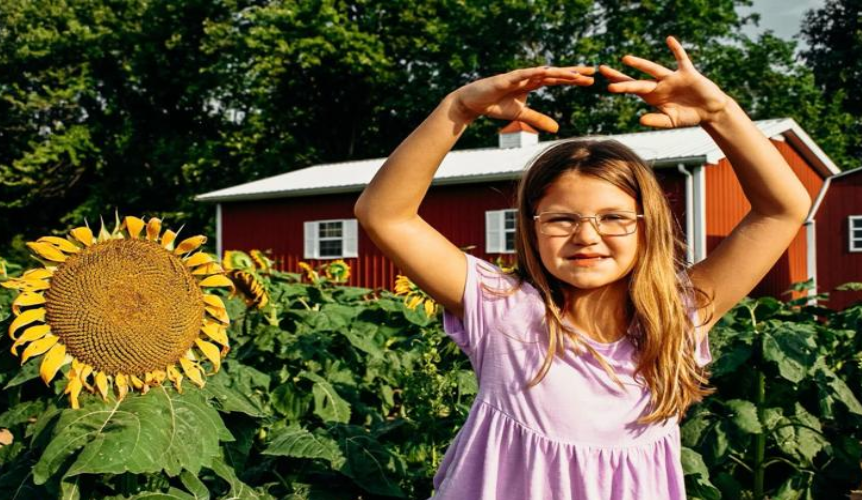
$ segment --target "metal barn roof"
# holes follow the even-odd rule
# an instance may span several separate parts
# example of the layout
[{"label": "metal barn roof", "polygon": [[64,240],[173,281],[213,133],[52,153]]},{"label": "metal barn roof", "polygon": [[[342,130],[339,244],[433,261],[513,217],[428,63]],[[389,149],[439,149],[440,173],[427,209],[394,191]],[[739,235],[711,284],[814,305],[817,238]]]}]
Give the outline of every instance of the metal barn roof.
[{"label": "metal barn roof", "polygon": [[[317,165],[196,196],[197,201],[222,202],[360,191],[369,183],[386,158]],[[560,141],[539,142],[535,145],[512,149],[489,148],[451,151],[444,159],[434,178],[433,185],[516,179],[538,154]],[[700,127],[687,128],[593,137],[617,140],[632,149],[643,158],[657,166],[680,164],[716,164],[725,156],[707,133]],[[793,119],[774,119],[755,122],[757,126],[767,137],[786,140],[795,146],[802,156],[826,177],[841,172],[835,165]]]}]

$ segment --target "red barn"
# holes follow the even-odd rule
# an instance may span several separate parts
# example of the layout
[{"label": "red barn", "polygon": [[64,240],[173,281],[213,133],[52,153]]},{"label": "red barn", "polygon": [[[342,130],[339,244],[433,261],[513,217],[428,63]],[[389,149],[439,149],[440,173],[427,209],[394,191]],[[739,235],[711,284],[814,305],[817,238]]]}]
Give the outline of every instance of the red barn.
[{"label": "red barn", "polygon": [[[300,260],[316,265],[329,259],[345,259],[352,267],[351,285],[392,288],[398,270],[372,243],[353,217],[354,202],[386,158],[318,165],[200,195],[197,200],[216,203],[217,252],[227,249],[268,249],[282,270],[297,271]],[[789,119],[759,121],[757,125],[783,155],[817,204],[803,229],[766,278],[758,286],[753,295],[779,295],[793,283],[814,278],[818,291],[828,291],[845,281],[860,280],[862,241],[862,202],[859,197],[861,177],[842,173],[795,121]],[[453,151],[444,158],[419,214],[461,248],[486,260],[509,262],[513,259],[516,182],[532,159],[557,141],[539,142],[536,131],[515,122],[500,131],[498,147]],[[632,148],[654,167],[689,246],[688,261],[697,262],[710,253],[750,209],[727,159],[704,130],[699,127],[608,136]],[[843,293],[829,304],[838,307],[862,297],[859,293]]]}]

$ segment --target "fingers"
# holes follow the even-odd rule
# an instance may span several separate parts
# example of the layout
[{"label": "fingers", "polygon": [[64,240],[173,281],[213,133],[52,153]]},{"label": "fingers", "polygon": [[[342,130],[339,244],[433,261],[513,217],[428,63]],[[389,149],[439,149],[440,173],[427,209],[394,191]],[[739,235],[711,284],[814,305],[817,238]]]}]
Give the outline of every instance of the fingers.
[{"label": "fingers", "polygon": [[528,107],[524,107],[516,120],[527,123],[538,129],[552,133],[556,133],[559,128],[557,122],[548,116],[534,110]]},{"label": "fingers", "polygon": [[694,69],[693,65],[687,54],[682,46],[676,38],[672,36],[667,36],[666,43],[674,55],[680,69]]},{"label": "fingers", "polygon": [[613,93],[622,93],[647,94],[655,90],[657,83],[656,81],[648,80],[632,80],[630,81],[616,82],[608,85],[608,90]]},{"label": "fingers", "polygon": [[674,125],[671,119],[668,115],[661,113],[648,113],[640,116],[640,123],[645,126],[657,128],[673,128]]},{"label": "fingers", "polygon": [[639,70],[655,78],[660,79],[670,75],[673,71],[657,63],[638,57],[630,55],[626,55],[622,60],[623,63],[629,66]]},{"label": "fingers", "polygon": [[612,82],[618,82],[633,81],[633,78],[617,70],[605,65],[601,65],[599,68],[600,73],[606,78]]}]

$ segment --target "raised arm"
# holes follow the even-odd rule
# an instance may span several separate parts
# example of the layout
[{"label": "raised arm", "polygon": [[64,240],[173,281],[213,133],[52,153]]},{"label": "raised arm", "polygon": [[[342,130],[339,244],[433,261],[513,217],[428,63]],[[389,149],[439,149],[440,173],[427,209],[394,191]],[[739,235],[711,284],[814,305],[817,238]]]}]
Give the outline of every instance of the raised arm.
[{"label": "raised arm", "polygon": [[418,209],[440,164],[468,125],[481,114],[499,119],[523,121],[543,130],[554,132],[559,128],[553,119],[525,106],[528,93],[541,87],[553,85],[592,85],[593,68],[585,67],[556,68],[540,67],[520,70],[476,81],[449,94],[415,131],[394,151],[359,198],[355,206],[355,215],[376,245],[412,280],[443,306],[458,316],[462,316],[462,299],[466,276],[466,258],[462,252],[418,215]]},{"label": "raised arm", "polygon": [[712,321],[702,330],[707,332],[723,315],[752,290],[774,265],[796,236],[810,209],[812,199],[782,156],[733,99],[696,70],[679,42],[671,36],[666,40],[677,61],[678,68],[674,71],[647,60],[631,56],[624,57],[622,63],[651,75],[653,80],[637,80],[604,65],[599,70],[611,80],[610,91],[636,94],[657,110],[641,117],[641,124],[662,128],[701,125],[727,156],[751,206],[751,210],[724,241],[705,259],[692,267],[691,276],[695,285],[714,296]]}]

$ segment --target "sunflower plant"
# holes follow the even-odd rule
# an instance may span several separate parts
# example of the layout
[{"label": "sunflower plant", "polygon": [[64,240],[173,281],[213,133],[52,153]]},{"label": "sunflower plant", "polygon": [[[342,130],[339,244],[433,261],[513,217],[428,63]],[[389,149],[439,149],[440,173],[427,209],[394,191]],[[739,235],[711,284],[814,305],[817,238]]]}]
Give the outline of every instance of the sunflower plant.
[{"label": "sunflower plant", "polygon": [[308,282],[315,286],[330,284],[342,285],[347,283],[351,275],[351,266],[341,258],[333,261],[322,263],[315,268],[305,262],[299,262],[298,265],[301,275],[305,277]]},{"label": "sunflower plant", "polygon": [[152,217],[148,222],[136,217],[125,217],[121,223],[118,216],[114,231],[108,231],[104,224],[97,235],[87,226],[72,229],[67,237],[45,236],[27,244],[39,266],[25,271],[22,276],[4,281],[1,286],[19,291],[11,305],[14,318],[7,329],[12,342],[10,352],[24,362],[41,356],[39,372],[44,384],[50,384],[62,367],[69,365],[64,393],[68,394],[72,408],[80,407],[79,394],[85,389],[107,400],[112,387],[120,400],[132,389],[145,393],[152,387],[169,380],[181,392],[184,377],[203,388],[206,370],[201,362],[208,361],[213,372],[217,372],[229,346],[226,331],[230,320],[222,299],[206,290],[234,286],[213,257],[197,250],[207,239],[203,236],[193,236],[176,243],[177,232],[162,229],[160,220]]},{"label": "sunflower plant", "polygon": [[394,291],[396,295],[404,296],[404,303],[408,309],[415,310],[421,305],[423,310],[428,317],[432,317],[436,315],[438,311],[438,304],[423,290],[414,283],[406,276],[402,275],[397,275]]},{"label": "sunflower plant", "polygon": [[223,267],[235,286],[235,293],[241,296],[248,307],[253,307],[265,313],[268,324],[273,325],[278,325],[278,306],[272,299],[272,288],[271,279],[274,269],[274,262],[264,253],[255,249],[247,253],[237,250],[231,250],[225,251],[222,261]]}]

